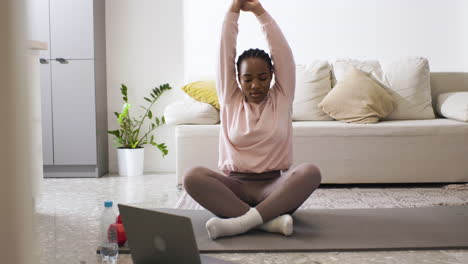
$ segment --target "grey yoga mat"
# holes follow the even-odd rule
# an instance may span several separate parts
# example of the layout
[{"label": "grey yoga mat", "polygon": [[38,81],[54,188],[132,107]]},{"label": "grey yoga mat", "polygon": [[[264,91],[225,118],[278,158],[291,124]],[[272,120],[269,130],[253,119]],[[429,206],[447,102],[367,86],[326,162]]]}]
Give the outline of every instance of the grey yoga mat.
[{"label": "grey yoga mat", "polygon": [[195,210],[164,208],[149,209],[168,213],[190,217],[191,219],[199,251],[203,253],[238,252],[289,252],[312,251],[347,251],[439,249],[461,249],[468,248],[468,206],[436,206],[434,207],[408,208],[340,209],[312,209],[298,210],[292,215],[294,220],[294,233],[288,237],[278,234],[269,233],[258,230],[252,230],[240,235],[211,240],[205,228],[206,221],[214,215],[206,210]]}]

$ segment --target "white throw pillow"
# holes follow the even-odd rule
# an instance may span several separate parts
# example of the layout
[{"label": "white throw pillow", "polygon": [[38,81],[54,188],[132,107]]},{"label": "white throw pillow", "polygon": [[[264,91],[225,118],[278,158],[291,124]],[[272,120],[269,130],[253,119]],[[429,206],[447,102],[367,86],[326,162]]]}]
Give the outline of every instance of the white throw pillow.
[{"label": "white throw pillow", "polygon": [[330,75],[331,67],[327,61],[315,61],[309,64],[296,64],[296,80],[295,95],[293,103],[293,110],[292,119],[295,120],[334,120],[323,112],[318,106],[318,105],[328,93],[331,89],[331,82]]},{"label": "white throw pillow", "polygon": [[396,104],[395,110],[388,116],[383,119],[390,120],[413,119],[434,119],[435,115],[432,105],[431,89],[430,84],[430,71],[428,59],[420,57],[408,57],[400,59],[389,59],[380,61],[381,66],[390,89],[389,91],[393,98]]},{"label": "white throw pillow", "polygon": [[209,104],[185,98],[184,100],[178,101],[168,105],[164,110],[164,116],[167,124],[171,125],[188,124],[217,124],[220,120],[219,111],[211,105]]},{"label": "white throw pillow", "polygon": [[380,83],[392,96],[395,103],[395,110],[382,120],[429,119],[436,118],[432,107],[432,103],[430,83],[430,73],[429,64],[426,58],[418,57],[408,57],[399,59],[367,60],[341,59],[336,60],[333,64],[333,73],[338,81],[353,67],[370,74],[369,77]]},{"label": "white throw pillow", "polygon": [[[348,72],[353,68],[369,74],[368,77],[379,83],[382,87],[383,86],[388,89],[388,85],[385,79],[385,77],[381,67],[379,61],[375,60],[368,60],[346,59],[337,59],[332,62],[333,68],[333,74],[336,81],[342,81],[345,77]],[[337,83],[333,83],[333,87],[334,85]]]},{"label": "white throw pillow", "polygon": [[450,92],[448,93],[443,93],[438,95],[437,106],[437,110],[439,114],[447,118],[468,122],[468,92]]}]

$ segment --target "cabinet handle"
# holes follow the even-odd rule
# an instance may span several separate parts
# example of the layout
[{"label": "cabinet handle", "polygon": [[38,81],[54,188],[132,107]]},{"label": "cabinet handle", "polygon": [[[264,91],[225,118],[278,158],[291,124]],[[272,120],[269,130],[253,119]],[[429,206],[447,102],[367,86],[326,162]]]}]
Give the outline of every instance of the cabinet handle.
[{"label": "cabinet handle", "polygon": [[43,64],[49,64],[48,60],[41,58],[40,59],[40,63]]},{"label": "cabinet handle", "polygon": [[68,61],[66,59],[62,58],[57,58],[56,61],[60,62],[62,64],[68,64]]}]

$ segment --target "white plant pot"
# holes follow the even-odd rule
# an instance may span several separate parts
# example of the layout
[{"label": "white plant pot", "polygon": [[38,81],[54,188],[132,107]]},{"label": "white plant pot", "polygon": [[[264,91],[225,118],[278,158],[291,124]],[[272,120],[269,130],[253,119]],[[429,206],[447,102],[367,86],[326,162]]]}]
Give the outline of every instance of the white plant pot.
[{"label": "white plant pot", "polygon": [[129,149],[117,148],[118,156],[119,176],[137,176],[143,174],[144,160],[144,148]]}]

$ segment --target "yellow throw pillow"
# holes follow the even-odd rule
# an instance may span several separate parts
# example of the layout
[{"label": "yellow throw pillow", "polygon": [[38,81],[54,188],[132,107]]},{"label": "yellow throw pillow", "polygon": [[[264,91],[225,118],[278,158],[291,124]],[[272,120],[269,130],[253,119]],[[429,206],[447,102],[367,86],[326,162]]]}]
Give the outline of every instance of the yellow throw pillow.
[{"label": "yellow throw pillow", "polygon": [[323,111],[334,119],[350,123],[376,123],[381,119],[390,114],[394,109],[394,102],[390,94],[378,83],[361,71],[354,68],[347,73],[343,80],[338,82],[321,102],[319,106]]},{"label": "yellow throw pillow", "polygon": [[198,101],[210,104],[214,107],[219,110],[220,108],[219,102],[216,89],[216,85],[215,81],[197,81],[188,84],[182,87],[183,91],[192,98]]}]

